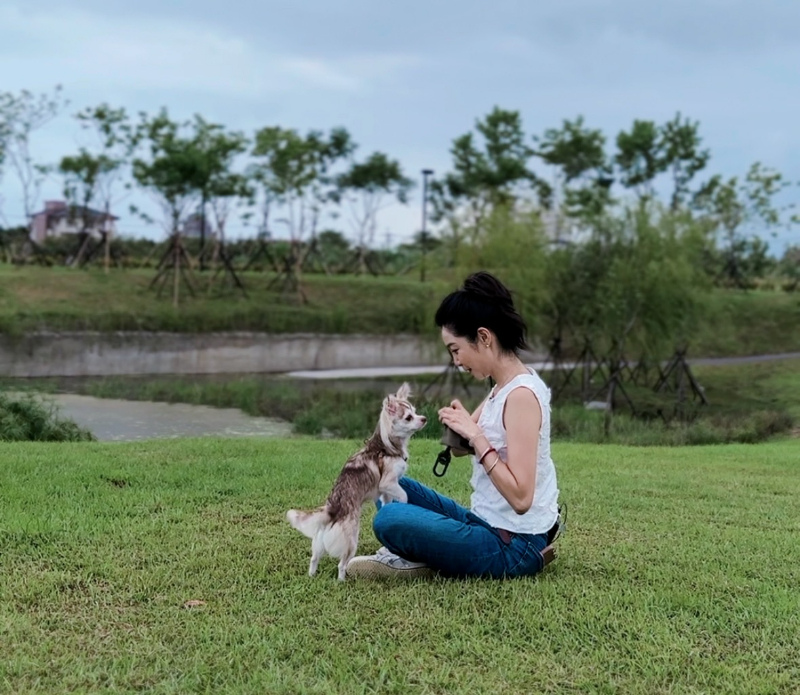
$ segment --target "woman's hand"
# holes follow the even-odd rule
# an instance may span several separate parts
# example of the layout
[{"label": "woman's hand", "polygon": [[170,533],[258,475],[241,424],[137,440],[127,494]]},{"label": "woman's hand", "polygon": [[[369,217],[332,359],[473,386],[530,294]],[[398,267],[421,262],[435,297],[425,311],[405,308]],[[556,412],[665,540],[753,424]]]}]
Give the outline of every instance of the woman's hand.
[{"label": "woman's hand", "polygon": [[452,430],[466,439],[471,439],[481,433],[480,429],[469,412],[458,399],[452,401],[450,405],[439,410],[438,415],[441,422]]}]

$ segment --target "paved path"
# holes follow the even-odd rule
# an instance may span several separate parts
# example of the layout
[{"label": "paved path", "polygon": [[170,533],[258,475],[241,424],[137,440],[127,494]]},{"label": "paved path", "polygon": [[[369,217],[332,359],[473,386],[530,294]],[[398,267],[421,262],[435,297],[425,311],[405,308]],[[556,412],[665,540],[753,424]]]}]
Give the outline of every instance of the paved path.
[{"label": "paved path", "polygon": [[[286,376],[305,379],[342,379],[421,375],[426,374],[439,374],[447,369],[447,365],[428,365],[430,366],[369,368],[355,369],[308,370],[288,372]],[[800,359],[800,352],[734,357],[702,358],[686,359],[690,365],[728,365],[763,362],[786,359]],[[526,364],[538,371],[545,369],[553,364],[545,361],[533,361]],[[562,364],[569,369],[575,363],[566,362]]]},{"label": "paved path", "polygon": [[730,357],[706,358],[688,359],[689,364],[700,365],[727,365],[764,362],[787,359],[800,359],[800,352],[792,352],[788,353],[782,353],[750,356]]},{"label": "paved path", "polygon": [[101,441],[129,441],[162,438],[199,437],[209,436],[220,437],[256,437],[287,436],[291,434],[292,428],[290,423],[276,419],[250,416],[237,409],[221,409],[187,404],[103,399],[69,394],[45,395],[44,400],[53,401],[59,408],[61,415],[88,429]]}]

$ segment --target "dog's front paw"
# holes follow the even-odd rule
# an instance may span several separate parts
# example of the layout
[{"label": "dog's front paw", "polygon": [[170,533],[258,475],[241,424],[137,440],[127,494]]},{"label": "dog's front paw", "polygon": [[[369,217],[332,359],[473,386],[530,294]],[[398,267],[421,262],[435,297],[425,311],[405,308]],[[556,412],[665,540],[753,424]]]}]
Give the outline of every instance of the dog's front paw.
[{"label": "dog's front paw", "polygon": [[405,490],[401,488],[395,494],[395,499],[399,502],[404,503],[408,503],[408,496]]}]

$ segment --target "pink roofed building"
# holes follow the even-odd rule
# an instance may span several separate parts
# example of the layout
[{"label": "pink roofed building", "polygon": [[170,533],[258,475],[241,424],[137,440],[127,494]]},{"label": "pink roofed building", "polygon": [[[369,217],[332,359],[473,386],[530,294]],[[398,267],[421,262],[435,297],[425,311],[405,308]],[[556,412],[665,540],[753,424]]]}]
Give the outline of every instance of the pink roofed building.
[{"label": "pink roofed building", "polygon": [[61,236],[65,234],[79,234],[84,228],[93,238],[100,239],[106,231],[113,237],[116,232],[115,222],[120,218],[113,215],[81,206],[73,206],[64,201],[46,201],[44,210],[31,216],[30,229],[30,239],[40,245],[48,238]]}]

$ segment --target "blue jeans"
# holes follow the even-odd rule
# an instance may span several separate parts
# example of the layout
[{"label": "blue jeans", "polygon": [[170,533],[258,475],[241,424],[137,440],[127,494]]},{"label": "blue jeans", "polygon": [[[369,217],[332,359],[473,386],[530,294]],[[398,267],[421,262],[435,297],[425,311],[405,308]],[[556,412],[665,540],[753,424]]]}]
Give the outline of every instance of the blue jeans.
[{"label": "blue jeans", "polygon": [[464,507],[410,478],[401,478],[400,485],[408,494],[408,504],[393,503],[381,505],[374,519],[373,526],[376,537],[390,551],[408,560],[425,563],[447,577],[482,577],[499,578],[535,575],[544,567],[542,551],[547,546],[547,534],[504,534]]}]

